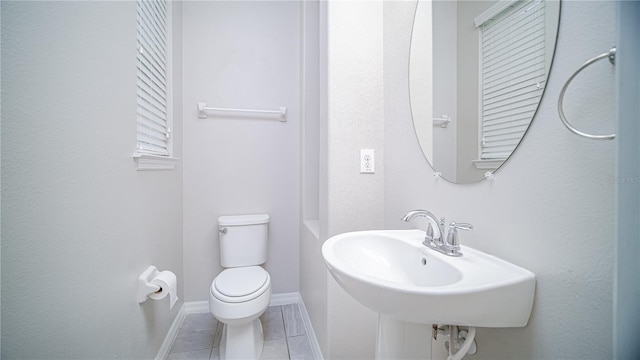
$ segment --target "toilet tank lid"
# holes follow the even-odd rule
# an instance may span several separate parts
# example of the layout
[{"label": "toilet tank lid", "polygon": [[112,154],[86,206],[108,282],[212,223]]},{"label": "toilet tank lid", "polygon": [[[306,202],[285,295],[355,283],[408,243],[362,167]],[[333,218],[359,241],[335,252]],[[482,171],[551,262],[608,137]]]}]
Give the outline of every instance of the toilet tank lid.
[{"label": "toilet tank lid", "polygon": [[242,225],[263,224],[269,222],[269,214],[251,214],[249,215],[242,215],[220,216],[218,219],[218,225],[223,226],[237,226]]}]

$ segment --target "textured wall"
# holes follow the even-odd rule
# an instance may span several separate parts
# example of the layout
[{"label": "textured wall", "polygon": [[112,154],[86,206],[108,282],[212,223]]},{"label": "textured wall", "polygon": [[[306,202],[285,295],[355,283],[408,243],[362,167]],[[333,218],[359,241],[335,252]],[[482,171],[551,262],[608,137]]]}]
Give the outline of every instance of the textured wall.
[{"label": "textured wall", "polygon": [[[299,120],[300,4],[295,2],[234,2],[226,1],[204,2],[189,1],[184,3],[184,132],[186,140],[184,146],[184,229],[185,297],[187,301],[208,300],[211,281],[221,271],[216,219],[222,214],[270,213],[268,257],[266,269],[270,272],[274,294],[298,291],[299,188],[300,125]],[[197,118],[196,102],[206,102],[208,106],[247,109],[276,109],[280,106],[288,106],[288,122],[250,118],[224,117]]]},{"label": "textured wall", "polygon": [[[425,208],[446,219],[473,223],[475,229],[460,235],[462,243],[493,254],[533,271],[538,279],[532,316],[527,327],[514,329],[479,329],[477,336],[479,351],[473,358],[498,359],[600,359],[612,357],[612,296],[614,225],[614,142],[594,142],[572,135],[561,125],[556,112],[557,97],[565,79],[586,60],[608,50],[615,42],[615,2],[565,2],[562,6],[558,48],[541,108],[523,142],[510,162],[497,173],[495,180],[469,185],[454,185],[432,177],[433,171],[424,159],[414,135],[408,105],[406,60],[414,3],[385,3],[385,34],[385,227],[398,228],[406,226],[397,220],[406,211],[415,208]],[[574,81],[565,101],[566,113],[578,127],[600,133],[609,133],[615,130],[614,109],[613,67],[605,61],[591,68]]]},{"label": "textured wall", "polygon": [[[368,2],[346,1],[342,2],[329,2],[328,7],[327,75],[328,83],[327,154],[328,158],[327,183],[327,220],[328,236],[348,231],[376,228],[382,227],[384,209],[383,196],[385,167],[384,162],[384,142],[383,133],[384,121],[382,29],[383,2]],[[329,349],[325,357],[335,359],[373,358],[375,347],[375,334],[376,314],[363,307],[348,295],[329,276],[328,283],[328,313]],[[360,174],[359,157],[361,148],[375,148],[376,174]]]},{"label": "textured wall", "polygon": [[[178,292],[182,298],[182,221],[181,170],[150,172],[137,172],[132,157],[136,143],[136,2],[2,2],[2,354],[2,358],[86,359],[115,358],[154,358],[182,302],[169,311],[168,299],[137,304],[137,276],[152,264],[175,272],[178,278]],[[181,156],[181,124],[178,116],[175,120],[175,147],[177,157]],[[180,37],[179,10],[177,14],[176,36]],[[181,104],[176,104],[176,111],[181,112]],[[175,59],[179,70],[181,57]],[[180,70],[173,74],[180,80]],[[178,79],[176,93],[181,92]]]}]

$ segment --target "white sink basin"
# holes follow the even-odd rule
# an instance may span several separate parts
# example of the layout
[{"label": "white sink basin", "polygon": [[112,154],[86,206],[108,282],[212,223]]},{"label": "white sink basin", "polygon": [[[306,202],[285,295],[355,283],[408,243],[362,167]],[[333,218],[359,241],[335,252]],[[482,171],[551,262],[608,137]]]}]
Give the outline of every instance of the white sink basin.
[{"label": "white sink basin", "polygon": [[332,275],[345,291],[365,306],[378,313],[401,321],[426,324],[457,325],[484,327],[521,327],[527,324],[532,308],[535,286],[535,275],[529,271],[493,256],[465,246],[461,249],[463,257],[450,257],[432,250],[421,244],[424,239],[424,230],[383,230],[344,233],[328,239],[321,248],[325,262]]}]

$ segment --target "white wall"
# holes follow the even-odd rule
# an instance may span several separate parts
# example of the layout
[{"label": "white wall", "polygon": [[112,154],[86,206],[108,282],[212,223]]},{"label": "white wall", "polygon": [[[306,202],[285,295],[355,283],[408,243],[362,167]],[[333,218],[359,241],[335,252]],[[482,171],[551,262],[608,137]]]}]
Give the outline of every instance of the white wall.
[{"label": "white wall", "polygon": [[[383,196],[385,167],[383,130],[384,122],[383,74],[382,29],[383,2],[368,2],[346,1],[328,3],[327,77],[328,81],[327,154],[327,237],[321,237],[322,242],[330,236],[348,231],[377,228],[382,226],[384,210]],[[360,305],[348,295],[329,276],[327,285],[328,299],[328,349],[323,349],[325,357],[332,359],[373,358],[375,346],[375,334],[376,314]],[[359,174],[359,156],[361,148],[375,148],[376,174]]]},{"label": "white wall", "polygon": [[[406,60],[414,3],[385,3],[385,78],[385,228],[405,227],[398,218],[409,209],[425,208],[446,219],[473,223],[475,227],[472,232],[461,234],[461,242],[498,256],[533,271],[538,278],[532,316],[527,327],[515,329],[478,329],[478,354],[473,358],[496,359],[504,358],[541,359],[600,359],[612,357],[612,301],[614,214],[614,142],[595,142],[580,138],[563,128],[556,113],[557,96],[565,80],[586,60],[609,49],[615,42],[615,2],[564,2],[562,8],[558,46],[547,89],[539,111],[525,139],[508,164],[497,173],[495,180],[469,185],[454,185],[432,177],[432,171],[422,155],[413,131],[408,104]],[[592,67],[576,80],[567,94],[565,110],[576,125],[602,133],[615,132],[614,109],[613,67],[605,61]],[[443,347],[439,342],[433,349]]]},{"label": "white wall", "polygon": [[[182,302],[169,311],[168,299],[137,303],[137,276],[152,264],[175,272],[179,280],[178,291],[182,298],[182,175],[180,162],[175,171],[137,172],[132,157],[136,143],[136,2],[2,2],[2,358],[86,359],[91,358],[154,358]],[[181,157],[181,119],[178,115],[175,119],[175,148],[177,157]],[[176,93],[180,92],[180,57],[176,61]],[[180,37],[179,6],[177,12],[176,37]],[[176,112],[181,112],[181,104],[176,104]]]},{"label": "white wall", "polygon": [[[343,1],[345,2],[329,2],[328,7],[328,154],[328,196],[329,202],[328,225],[328,236],[346,231],[369,228],[380,225],[383,218],[383,199],[380,195],[384,185],[384,141],[383,136],[384,112],[382,48],[382,4],[377,2]],[[373,148],[376,152],[376,174],[360,174],[360,148]]]},{"label": "white wall", "polygon": [[[383,139],[383,111],[382,14],[382,2],[321,2],[314,7],[307,5],[305,29],[305,46],[317,52],[320,61],[305,58],[305,65],[319,66],[317,81],[320,115],[317,126],[312,120],[310,125],[318,128],[319,167],[318,182],[319,195],[318,208],[319,223],[317,235],[304,226],[301,243],[301,291],[324,357],[330,359],[374,358],[375,342],[376,314],[360,305],[342,290],[328,274],[321,255],[321,245],[329,237],[340,232],[381,227],[383,223],[384,144]],[[359,157],[361,148],[375,149],[376,174],[360,174]],[[305,138],[304,149],[317,141]],[[305,104],[315,102],[313,98],[305,98]],[[316,37],[312,32],[320,30]]]},{"label": "white wall", "polygon": [[302,65],[303,87],[302,98],[303,114],[301,134],[302,138],[301,148],[303,157],[301,163],[302,180],[301,197],[303,215],[300,228],[300,292],[311,321],[317,341],[326,352],[328,342],[327,313],[327,272],[321,255],[320,226],[322,213],[322,225],[326,230],[326,211],[320,211],[321,196],[320,185],[321,174],[326,174],[326,160],[321,170],[321,140],[324,139],[323,148],[326,144],[326,31],[320,32],[322,22],[326,23],[326,2],[321,5],[319,1],[304,1],[302,5],[302,20],[303,52]]},{"label": "white wall", "polygon": [[[216,219],[222,215],[257,213],[269,213],[271,217],[269,235],[269,250],[266,268],[271,274],[273,293],[298,292],[299,184],[300,173],[299,156],[299,120],[300,4],[296,2],[237,2],[227,1],[205,2],[188,1],[184,3],[184,135],[186,140],[184,146],[184,239],[185,301],[208,300],[211,281],[221,271]],[[221,117],[197,118],[196,102],[206,102],[208,106],[249,109],[277,109],[280,105],[288,108],[287,123],[273,120]]]}]

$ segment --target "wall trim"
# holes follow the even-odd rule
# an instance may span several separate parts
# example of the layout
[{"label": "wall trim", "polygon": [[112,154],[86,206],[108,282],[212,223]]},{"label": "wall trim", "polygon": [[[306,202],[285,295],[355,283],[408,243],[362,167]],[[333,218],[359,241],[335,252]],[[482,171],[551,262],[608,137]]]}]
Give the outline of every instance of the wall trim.
[{"label": "wall trim", "polygon": [[302,300],[300,294],[297,292],[293,292],[289,293],[272,294],[271,300],[269,306],[277,306],[291,304],[299,304]]},{"label": "wall trim", "polygon": [[324,358],[314,330],[311,321],[310,317],[305,305],[302,297],[300,293],[297,293],[299,297],[298,303],[302,318],[305,327],[314,358],[316,360],[323,360]]},{"label": "wall trim", "polygon": [[209,303],[208,301],[194,301],[190,302],[185,302],[183,306],[185,310],[186,315],[195,314],[207,313],[210,312]]},{"label": "wall trim", "polygon": [[157,360],[164,360],[167,356],[172,345],[179,331],[181,325],[185,318],[187,314],[185,310],[185,304],[183,304],[173,322],[155,358]]},{"label": "wall trim", "polygon": [[[298,291],[290,293],[272,294],[271,300],[269,306],[278,306],[290,304],[298,304],[302,318],[312,351],[315,360],[322,360],[324,359],[306,308],[301,295]],[[171,347],[186,316],[192,314],[209,313],[209,301],[193,301],[183,303],[166,336],[156,356],[155,360],[163,360],[167,357]]]}]

